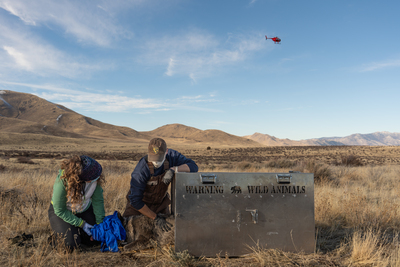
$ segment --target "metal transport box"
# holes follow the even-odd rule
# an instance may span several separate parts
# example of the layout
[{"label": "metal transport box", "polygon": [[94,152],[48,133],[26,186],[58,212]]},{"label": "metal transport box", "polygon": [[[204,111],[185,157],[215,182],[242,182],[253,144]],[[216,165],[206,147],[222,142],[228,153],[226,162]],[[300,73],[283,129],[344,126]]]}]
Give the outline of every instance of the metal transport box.
[{"label": "metal transport box", "polygon": [[174,184],[172,210],[175,215],[175,252],[181,252],[187,249],[189,254],[199,257],[201,256],[214,257],[218,255],[225,256],[239,256],[251,253],[250,247],[274,248],[292,252],[302,251],[309,253],[314,252],[315,244],[314,199],[314,178],[312,173],[230,173],[216,172],[214,173],[176,173]]}]

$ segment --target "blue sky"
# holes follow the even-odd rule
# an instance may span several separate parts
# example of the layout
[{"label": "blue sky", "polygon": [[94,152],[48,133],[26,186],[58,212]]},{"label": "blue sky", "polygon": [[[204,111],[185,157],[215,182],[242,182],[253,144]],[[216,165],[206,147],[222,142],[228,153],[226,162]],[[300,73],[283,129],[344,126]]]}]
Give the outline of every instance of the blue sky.
[{"label": "blue sky", "polygon": [[[349,135],[355,133],[370,133],[379,131],[400,132],[400,35],[400,1],[339,0],[333,1],[264,0],[230,1],[136,0],[131,1],[19,0],[0,0],[0,90],[10,90],[35,94],[52,102],[62,104],[82,114],[104,122],[132,128],[139,131],[149,131],[166,124],[179,123],[200,129],[218,129],[237,136],[249,135],[256,132],[294,140]],[[274,44],[272,40],[265,40],[264,35],[282,38],[281,44]]]}]

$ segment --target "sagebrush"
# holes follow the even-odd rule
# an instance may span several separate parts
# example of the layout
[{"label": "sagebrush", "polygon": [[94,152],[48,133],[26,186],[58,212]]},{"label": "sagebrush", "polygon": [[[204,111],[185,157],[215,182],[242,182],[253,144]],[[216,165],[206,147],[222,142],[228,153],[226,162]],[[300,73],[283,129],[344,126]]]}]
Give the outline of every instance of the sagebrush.
[{"label": "sagebrush", "polygon": [[[174,253],[171,247],[161,247],[146,251],[115,253],[102,253],[97,250],[81,252],[65,253],[62,248],[52,249],[49,240],[51,234],[47,214],[52,192],[52,187],[58,171],[58,161],[35,160],[33,167],[8,168],[7,163],[1,163],[0,178],[0,241],[2,245],[0,249],[0,266],[79,266],[84,265],[109,266],[271,266],[397,266],[400,262],[399,236],[400,224],[399,192],[400,188],[400,165],[376,166],[353,166],[349,164],[330,165],[316,161],[307,161],[288,160],[276,162],[255,163],[247,161],[240,164],[200,165],[200,171],[236,172],[240,171],[253,172],[286,172],[293,170],[315,173],[316,180],[315,189],[315,206],[316,242],[315,253],[309,254],[287,252],[264,248],[262,244],[252,247],[253,253],[243,258],[228,258],[223,255],[218,255],[214,258],[194,258],[186,253]],[[106,215],[112,214],[115,210],[122,211],[126,203],[126,193],[129,188],[130,174],[134,166],[131,162],[106,160],[99,162],[103,165],[107,182],[104,187],[104,194]],[[23,233],[33,234],[34,238],[30,245],[20,246],[13,244],[9,239]]]}]

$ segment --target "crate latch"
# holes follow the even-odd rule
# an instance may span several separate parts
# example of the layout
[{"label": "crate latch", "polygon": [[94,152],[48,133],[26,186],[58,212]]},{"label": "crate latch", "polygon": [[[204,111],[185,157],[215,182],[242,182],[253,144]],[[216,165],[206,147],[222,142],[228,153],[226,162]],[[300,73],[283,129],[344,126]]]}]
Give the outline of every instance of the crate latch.
[{"label": "crate latch", "polygon": [[251,213],[253,223],[256,224],[258,223],[258,210],[256,209],[247,209],[246,207],[246,211]]},{"label": "crate latch", "polygon": [[277,181],[277,183],[282,184],[290,184],[291,182],[291,178],[293,177],[289,174],[278,174],[276,175]]},{"label": "crate latch", "polygon": [[218,177],[214,174],[202,174],[200,175],[201,183],[204,184],[215,184],[216,182],[216,178]]}]

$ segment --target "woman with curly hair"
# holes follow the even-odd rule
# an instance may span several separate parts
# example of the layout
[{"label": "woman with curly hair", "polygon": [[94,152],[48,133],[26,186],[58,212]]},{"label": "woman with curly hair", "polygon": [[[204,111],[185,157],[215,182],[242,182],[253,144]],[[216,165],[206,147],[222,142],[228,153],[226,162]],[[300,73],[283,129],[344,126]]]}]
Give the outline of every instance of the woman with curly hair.
[{"label": "woman with curly hair", "polygon": [[105,182],[101,166],[96,160],[84,155],[80,156],[76,155],[72,158],[62,161],[60,170],[53,187],[53,193],[50,207],[48,211],[51,228],[57,234],[62,236],[68,249],[72,250],[81,244],[92,245],[98,244],[91,238],[91,230],[94,224],[98,224],[102,222],[105,216],[103,193],[101,184]]}]

